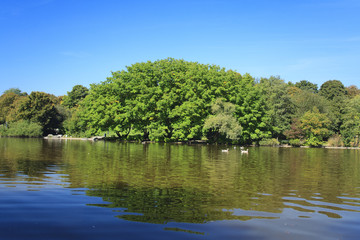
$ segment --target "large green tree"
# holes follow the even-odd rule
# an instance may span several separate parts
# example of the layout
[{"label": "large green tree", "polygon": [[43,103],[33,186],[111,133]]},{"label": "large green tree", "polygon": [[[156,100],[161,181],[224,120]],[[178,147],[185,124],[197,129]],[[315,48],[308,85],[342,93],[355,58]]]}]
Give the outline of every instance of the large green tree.
[{"label": "large green tree", "polygon": [[21,104],[18,110],[18,115],[19,119],[27,120],[33,122],[39,123],[43,128],[44,134],[51,133],[55,130],[54,129],[59,127],[59,122],[58,113],[55,108],[56,98],[55,96],[42,92],[32,92]]},{"label": "large green tree", "polygon": [[341,127],[341,133],[343,141],[346,146],[358,146],[359,144],[360,128],[360,95],[358,95],[348,101],[344,110],[344,112],[342,116],[343,123]]},{"label": "large green tree", "polygon": [[68,94],[63,97],[62,101],[62,105],[72,108],[78,105],[78,103],[82,100],[87,96],[89,91],[88,88],[85,87],[81,85],[75,85],[72,89],[72,91],[68,92]]},{"label": "large green tree", "polygon": [[263,97],[266,108],[266,113],[268,117],[268,124],[271,130],[273,137],[278,138],[283,138],[284,131],[290,128],[291,119],[295,110],[289,94],[288,93],[288,86],[283,80],[278,77],[271,76],[270,78],[262,78],[257,86],[259,87],[261,96]]},{"label": "large green tree", "polygon": [[321,86],[319,92],[319,94],[323,96],[329,100],[335,100],[341,98],[343,98],[347,93],[347,92],[344,86],[341,81],[337,80],[331,80],[324,82]]},{"label": "large green tree", "polygon": [[305,114],[303,113],[310,111],[315,107],[319,110],[320,113],[330,114],[330,102],[324,97],[318,94],[314,93],[310,91],[298,89],[297,91],[293,90],[290,98],[295,107],[294,116],[294,118],[299,118]]},{"label": "large green tree", "polygon": [[306,144],[312,146],[318,146],[323,144],[323,140],[327,137],[328,137],[330,133],[329,129],[330,121],[326,115],[319,112],[319,111],[315,106],[312,111],[308,111],[302,116],[300,120],[301,124],[300,126],[303,131],[305,135],[306,140]]},{"label": "large green tree", "polygon": [[330,101],[330,107],[329,116],[332,122],[332,123],[331,127],[333,131],[337,133],[340,131],[340,127],[342,124],[342,115],[347,97],[347,93],[346,89],[340,80],[329,80],[321,85],[321,87],[319,91],[319,94],[323,96]]},{"label": "large green tree", "polygon": [[313,93],[317,93],[318,92],[318,88],[317,84],[312,83],[306,80],[301,80],[301,81],[296,83],[295,86],[296,87],[300,89],[305,91],[309,91]]},{"label": "large green tree", "polygon": [[240,141],[251,141],[251,138],[259,138],[264,128],[260,123],[264,114],[260,99],[254,87],[254,79],[248,75],[243,76],[233,71],[229,71],[214,65],[207,65],[169,58],[152,62],[134,63],[125,70],[112,73],[112,77],[101,83],[91,85],[89,95],[82,101],[79,115],[82,120],[82,127],[91,134],[97,134],[103,131],[113,130],[120,137],[126,138],[129,133],[137,135],[142,139],[165,141],[183,141],[202,138],[205,119],[211,114],[211,104],[216,99],[221,97],[226,101],[236,105],[235,116],[246,133]]},{"label": "large green tree", "polygon": [[15,93],[11,92],[7,92],[9,93],[4,93],[4,94],[0,96],[0,125],[9,121],[9,117],[10,113],[15,107],[14,103],[15,103],[18,98],[20,98],[20,96]]}]

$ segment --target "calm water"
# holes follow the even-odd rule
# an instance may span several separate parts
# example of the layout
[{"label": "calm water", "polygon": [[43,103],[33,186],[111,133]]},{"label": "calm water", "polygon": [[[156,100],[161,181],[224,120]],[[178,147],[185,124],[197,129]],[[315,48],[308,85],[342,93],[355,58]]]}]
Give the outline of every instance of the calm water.
[{"label": "calm water", "polygon": [[227,153],[221,152],[222,146],[185,146],[181,145],[121,143],[27,139],[0,139],[0,239],[102,239],[298,239],[360,239],[360,150],[322,149],[250,148],[248,154],[241,154],[239,149],[232,149]]}]

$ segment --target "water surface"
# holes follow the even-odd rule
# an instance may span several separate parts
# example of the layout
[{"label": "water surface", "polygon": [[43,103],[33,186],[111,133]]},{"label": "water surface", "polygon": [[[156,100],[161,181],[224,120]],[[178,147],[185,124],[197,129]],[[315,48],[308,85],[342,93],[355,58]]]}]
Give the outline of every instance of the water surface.
[{"label": "water surface", "polygon": [[230,149],[228,153],[221,152],[224,146],[121,143],[31,139],[0,138],[0,225],[1,239],[276,239],[357,239],[360,234],[360,150],[280,148],[250,148],[248,154],[241,154],[240,149]]}]

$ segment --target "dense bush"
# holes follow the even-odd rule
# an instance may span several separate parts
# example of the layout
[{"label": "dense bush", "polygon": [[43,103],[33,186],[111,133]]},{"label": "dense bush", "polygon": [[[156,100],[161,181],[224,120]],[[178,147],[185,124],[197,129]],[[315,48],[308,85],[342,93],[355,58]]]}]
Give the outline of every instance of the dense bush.
[{"label": "dense bush", "polygon": [[344,142],[342,141],[342,137],[340,135],[336,134],[336,135],[331,136],[328,140],[326,144],[327,146],[336,147],[340,147],[344,146]]},{"label": "dense bush", "polygon": [[8,128],[7,128],[3,126],[0,131],[1,136],[25,137],[38,137],[42,136],[42,132],[43,130],[40,124],[23,120],[9,124]]},{"label": "dense bush", "polygon": [[260,142],[259,140],[259,145],[262,146],[276,146],[280,145],[280,143],[277,139],[273,138],[270,139],[268,138],[264,139],[263,138]]},{"label": "dense bush", "polygon": [[304,143],[302,140],[298,139],[290,139],[289,142],[290,145],[295,147],[299,147],[303,145]]}]

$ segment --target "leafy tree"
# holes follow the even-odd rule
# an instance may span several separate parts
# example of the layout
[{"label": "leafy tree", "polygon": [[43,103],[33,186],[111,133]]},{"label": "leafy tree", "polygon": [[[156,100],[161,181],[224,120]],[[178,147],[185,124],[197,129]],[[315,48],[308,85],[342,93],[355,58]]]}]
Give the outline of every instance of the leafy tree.
[{"label": "leafy tree", "polygon": [[11,88],[5,91],[4,92],[3,94],[13,93],[19,96],[27,96],[27,93],[26,92],[22,92],[19,88]]},{"label": "leafy tree", "polygon": [[260,90],[260,93],[264,99],[265,104],[266,108],[266,113],[269,120],[268,125],[271,126],[272,136],[278,138],[278,137],[283,138],[283,132],[287,129],[289,129],[292,116],[294,112],[294,106],[288,93],[288,86],[283,80],[278,77],[271,76],[270,78],[262,78],[258,86]]},{"label": "leafy tree", "polygon": [[8,116],[10,112],[14,107],[14,103],[19,97],[20,96],[15,93],[11,92],[8,92],[1,95],[0,100],[0,124],[2,124],[10,120]]},{"label": "leafy tree", "polygon": [[227,71],[215,65],[207,65],[170,58],[153,62],[137,63],[130,66],[125,70],[112,73],[112,77],[101,83],[91,85],[89,95],[81,102],[80,110],[78,115],[82,122],[80,126],[90,134],[100,133],[102,131],[115,131],[120,138],[137,135],[139,138],[162,141],[185,141],[193,139],[201,139],[205,120],[211,112],[211,104],[216,98],[223,97],[226,101],[237,105],[235,115],[247,134],[240,141],[247,141],[252,138],[258,138],[265,127],[260,125],[260,121],[264,114],[263,107],[258,92],[254,87],[254,79],[248,75],[242,76],[234,71]]},{"label": "leafy tree", "polygon": [[313,93],[317,93],[318,92],[318,88],[317,84],[314,84],[306,80],[302,80],[302,81],[296,83],[295,86],[296,87],[300,89],[305,91],[309,91]]},{"label": "leafy tree", "polygon": [[360,125],[360,95],[358,95],[353,98],[349,100],[342,116],[343,118],[343,123],[341,127],[341,133],[343,141],[346,146],[351,146],[349,145],[357,146],[359,145]]},{"label": "leafy tree", "polygon": [[340,131],[340,127],[342,124],[342,112],[344,109],[345,104],[347,97],[347,92],[344,86],[340,81],[336,80],[332,80],[325,82],[321,87],[319,93],[330,101],[330,112],[329,116],[332,122],[332,130],[337,133]]},{"label": "leafy tree", "polygon": [[352,98],[356,96],[360,95],[360,90],[356,87],[358,86],[352,85],[348,87],[347,86],[346,90],[349,97]]},{"label": "leafy tree", "polygon": [[301,124],[301,128],[305,134],[306,140],[307,145],[314,146],[322,145],[324,138],[328,137],[330,133],[329,129],[330,121],[326,115],[319,112],[319,111],[315,106],[312,111],[309,111],[304,114],[300,120]]},{"label": "leafy tree", "polygon": [[213,114],[208,116],[208,117],[205,121],[204,127],[204,131],[208,132],[208,137],[213,141],[211,142],[216,142],[222,134],[226,138],[232,140],[238,140],[241,134],[242,130],[241,126],[237,120],[234,116],[235,110],[235,105],[231,103],[227,102],[220,98],[217,98],[211,107]]},{"label": "leafy tree", "polygon": [[287,138],[288,139],[303,139],[304,137],[304,132],[301,126],[301,123],[299,119],[295,118],[292,121],[290,128],[284,132],[284,134]]},{"label": "leafy tree", "polygon": [[85,87],[81,85],[75,85],[72,89],[72,91],[67,93],[69,94],[67,95],[65,95],[62,100],[62,105],[72,108],[78,105],[79,102],[87,96],[89,91],[88,88]]},{"label": "leafy tree", "polygon": [[49,94],[42,92],[33,92],[26,97],[26,98],[21,104],[18,111],[18,117],[21,119],[33,122],[38,123],[42,126],[45,134],[51,132],[59,126],[58,118],[58,113],[56,110],[54,102],[56,97]]},{"label": "leafy tree", "polygon": [[331,100],[342,98],[346,95],[346,90],[343,84],[338,80],[329,80],[322,84],[319,91],[320,95],[324,96],[326,99]]},{"label": "leafy tree", "polygon": [[324,97],[318,94],[312,93],[314,92],[301,90],[298,87],[297,90],[292,90],[291,99],[291,100],[295,107],[294,117],[298,119],[305,114],[305,112],[311,111],[315,106],[319,111],[321,113],[329,114],[330,112],[330,102]]}]

